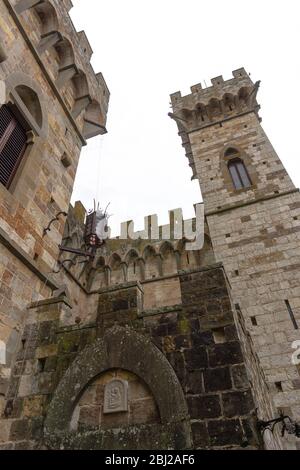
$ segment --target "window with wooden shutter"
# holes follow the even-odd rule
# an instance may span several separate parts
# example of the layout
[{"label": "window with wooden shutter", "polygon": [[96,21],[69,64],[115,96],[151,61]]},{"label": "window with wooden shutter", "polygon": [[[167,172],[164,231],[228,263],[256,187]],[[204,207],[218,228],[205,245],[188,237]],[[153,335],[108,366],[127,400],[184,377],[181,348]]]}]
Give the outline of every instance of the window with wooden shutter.
[{"label": "window with wooden shutter", "polygon": [[25,130],[16,118],[8,106],[4,105],[0,108],[0,181],[5,187],[9,187],[21,161],[26,148],[27,135]]}]

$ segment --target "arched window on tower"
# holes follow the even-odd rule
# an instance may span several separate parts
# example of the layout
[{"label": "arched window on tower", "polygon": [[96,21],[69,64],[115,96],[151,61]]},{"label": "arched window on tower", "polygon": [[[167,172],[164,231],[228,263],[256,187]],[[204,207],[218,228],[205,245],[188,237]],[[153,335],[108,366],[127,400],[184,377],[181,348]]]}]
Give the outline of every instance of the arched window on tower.
[{"label": "arched window on tower", "polygon": [[27,139],[27,132],[19,121],[7,105],[3,105],[0,109],[0,183],[4,185],[8,189],[20,164],[25,152]]},{"label": "arched window on tower", "polygon": [[252,186],[252,183],[249,175],[243,161],[239,158],[234,158],[229,161],[228,166],[229,171],[234,185],[235,189],[239,189],[248,188]]}]

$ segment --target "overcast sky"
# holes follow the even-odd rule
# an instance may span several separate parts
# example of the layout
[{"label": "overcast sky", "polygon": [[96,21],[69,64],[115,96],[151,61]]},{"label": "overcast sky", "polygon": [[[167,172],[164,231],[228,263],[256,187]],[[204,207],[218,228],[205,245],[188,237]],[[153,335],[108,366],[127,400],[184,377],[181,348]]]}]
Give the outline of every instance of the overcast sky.
[{"label": "overcast sky", "polygon": [[225,79],[231,78],[231,71],[244,66],[254,81],[263,80],[258,98],[262,108],[263,126],[296,185],[300,186],[299,114],[300,102],[300,0],[213,0],[73,0],[72,18],[77,29],[86,31],[94,52],[92,63],[96,72],[102,71],[111,92],[111,99],[107,125],[108,135],[91,139],[82,153],[72,201],[80,199],[87,208],[92,208],[95,197],[103,207],[110,202],[111,224],[114,233],[118,235],[120,222],[133,219],[138,229],[142,228],[144,216],[157,213],[160,223],[167,223],[169,210],[182,207],[185,218],[193,216],[193,204],[202,201],[198,182],[191,182],[191,173],[175,124],[168,116],[170,109],[170,94],[179,90],[187,95],[190,86],[200,82],[210,84],[209,79],[222,74]]}]

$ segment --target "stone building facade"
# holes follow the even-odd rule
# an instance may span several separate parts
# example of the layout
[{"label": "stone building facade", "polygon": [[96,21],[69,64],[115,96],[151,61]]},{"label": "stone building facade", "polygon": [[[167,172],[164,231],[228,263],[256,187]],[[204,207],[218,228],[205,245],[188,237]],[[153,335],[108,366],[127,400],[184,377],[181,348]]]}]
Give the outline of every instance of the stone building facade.
[{"label": "stone building facade", "polygon": [[[132,240],[110,239],[99,250],[93,263],[74,264],[75,259],[64,255],[61,260],[65,283],[71,286],[74,281],[86,295],[85,301],[77,302],[65,287],[55,292],[53,297],[30,304],[20,347],[17,354],[6,398],[3,425],[5,448],[80,449],[236,449],[246,446],[251,449],[261,448],[262,444],[258,431],[254,397],[246,368],[244,350],[238,337],[228,283],[222,264],[216,263],[209,238],[207,234],[203,248],[198,252],[186,251],[182,240]],[[78,203],[70,211],[63,240],[64,246],[76,246],[74,233],[80,241],[83,235],[82,206]]]},{"label": "stone building facade", "polygon": [[[0,81],[5,84],[5,98],[1,108],[1,153],[7,157],[8,166],[4,166],[1,159],[0,210],[0,301],[1,305],[0,316],[1,326],[0,339],[5,346],[5,365],[1,375],[0,408],[3,409],[3,398],[15,351],[22,334],[26,317],[26,307],[31,301],[49,297],[56,284],[48,279],[59,254],[58,246],[61,240],[65,223],[64,215],[68,210],[81,148],[91,136],[106,133],[105,125],[109,98],[109,91],[101,74],[95,74],[90,64],[92,51],[84,32],[77,33],[68,14],[72,4],[67,0],[54,2],[40,1],[1,1],[0,30],[1,53],[0,62]],[[18,157],[10,147],[10,140],[2,145],[7,120],[16,119],[18,132],[24,136],[26,149],[16,166],[13,158]],[[60,213],[59,220],[52,225],[52,230],[45,235],[44,229]],[[14,178],[5,179],[7,174]],[[17,141],[18,135],[11,135]]]},{"label": "stone building facade", "polygon": [[257,421],[276,418],[280,409],[299,421],[299,370],[291,362],[292,342],[298,339],[299,306],[299,196],[260,125],[256,95],[258,89],[243,69],[234,72],[234,78],[226,83],[219,76],[210,88],[193,87],[191,96],[172,95],[175,119],[195,178],[199,178],[204,200],[205,218],[203,246],[194,251],[188,250],[187,239],[175,236],[174,211],[170,211],[170,225],[153,232],[152,217],[146,217],[145,236],[138,232],[134,237],[107,239],[91,259],[60,251],[60,244],[69,249],[86,250],[84,238],[86,211],[80,202],[70,207],[70,199],[81,149],[88,139],[106,132],[109,91],[101,74],[95,74],[90,64],[92,51],[84,32],[76,32],[68,13],[72,5],[71,0],[3,0],[0,9],[0,78],[5,84],[6,95],[0,110],[0,410],[0,449],[220,449],[297,447],[297,439],[283,439],[277,434],[262,441]]}]

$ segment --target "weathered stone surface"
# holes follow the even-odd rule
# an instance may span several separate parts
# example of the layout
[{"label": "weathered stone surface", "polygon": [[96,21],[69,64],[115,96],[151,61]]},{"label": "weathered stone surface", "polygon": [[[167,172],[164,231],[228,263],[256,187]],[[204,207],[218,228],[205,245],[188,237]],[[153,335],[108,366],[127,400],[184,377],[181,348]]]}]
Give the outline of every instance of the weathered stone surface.
[{"label": "weathered stone surface", "polygon": [[[81,448],[105,448],[107,441],[111,447],[117,444],[111,441],[111,429],[134,429],[139,437],[136,446],[147,447],[148,426],[162,422],[159,433],[161,437],[153,447],[164,448],[165,442],[171,442],[179,449],[190,445],[190,438],[194,439],[194,447],[224,446],[217,441],[209,442],[208,424],[211,419],[230,419],[232,406],[239,406],[226,400],[226,407],[220,401],[220,394],[226,390],[233,392],[234,388],[231,378],[235,378],[240,359],[233,348],[232,335],[221,345],[215,344],[214,330],[201,331],[198,317],[188,312],[191,300],[186,299],[188,303],[183,303],[181,309],[154,312],[130,326],[108,328],[99,315],[99,321],[87,329],[81,326],[57,328],[51,344],[44,343],[44,337],[49,341],[49,332],[53,331],[50,323],[43,327],[43,333],[37,341],[34,356],[42,358],[27,361],[25,368],[20,368],[20,361],[15,369],[28,386],[29,395],[22,398],[19,418],[30,418],[30,423],[24,424],[21,419],[20,428],[27,426],[27,438],[21,437],[17,441],[21,447],[27,442],[36,441],[39,447],[45,439],[50,447]],[[128,383],[128,411],[103,414],[105,387],[118,377]],[[191,288],[183,280],[182,289],[189,288],[194,306],[198,297],[198,313],[210,299],[208,285],[225,282],[218,269],[210,271],[192,273],[189,277],[198,292],[200,278],[206,287],[197,297],[192,294]],[[122,301],[131,302],[133,294],[139,295],[137,287],[122,287],[120,291]],[[212,367],[207,358],[216,356],[215,349],[222,345],[222,351],[217,353],[226,364],[219,367]],[[105,293],[106,309],[111,310],[114,301],[118,296],[118,289]],[[26,338],[36,338],[37,327],[26,329]],[[130,449],[133,444],[128,433],[128,441],[121,440],[118,444]],[[162,351],[156,348],[150,339],[161,341]],[[163,422],[174,423],[165,435]],[[228,308],[225,295],[219,305],[219,310],[224,305]],[[244,407],[241,411],[247,423],[247,412]],[[249,392],[249,382],[244,382],[245,391]],[[119,315],[119,311],[103,315]],[[74,411],[72,406],[81,397]],[[235,326],[231,317],[232,331]],[[68,430],[71,422],[72,435]],[[225,291],[220,287],[223,297]],[[134,329],[141,330],[138,335]],[[47,422],[44,428],[44,416]]]},{"label": "weathered stone surface", "polygon": [[[258,83],[254,84],[244,68],[233,72],[233,79],[227,80],[219,77],[212,80],[212,86],[204,88],[198,85],[191,88],[191,93],[185,96],[178,92],[171,96],[174,114],[194,178],[199,180],[216,260],[224,263],[225,272],[231,287],[231,296],[237,312],[239,334],[245,354],[246,366],[253,388],[260,415],[271,420],[278,412],[278,408],[287,407],[297,417],[300,404],[300,394],[296,384],[291,386],[290,377],[299,377],[297,369],[291,362],[292,338],[299,339],[295,325],[299,318],[299,296],[300,274],[299,265],[300,247],[299,243],[300,203],[299,194],[261,125],[258,116],[259,106],[257,101]],[[239,186],[231,173],[233,166],[237,161],[244,167],[248,180]],[[210,365],[220,366],[228,360],[220,348],[210,355]],[[245,376],[239,375],[236,368],[232,379],[236,387],[242,390]],[[236,332],[225,325],[227,340],[237,341]],[[276,448],[293,445],[278,436],[276,440]],[[214,318],[210,319],[203,313],[204,325],[213,327]],[[212,312],[216,304],[214,300],[209,308]],[[276,393],[275,383],[281,384]],[[287,308],[286,299],[291,308]]]},{"label": "weathered stone surface", "polygon": [[224,415],[229,418],[237,416],[247,415],[249,413],[254,410],[254,405],[251,393],[250,391],[243,391],[245,392],[239,391],[241,392],[230,392],[222,394],[222,398],[224,410]]},{"label": "weathered stone surface", "polygon": [[210,437],[210,441],[212,445],[226,446],[241,446],[243,435],[239,420],[218,420],[214,421],[208,421],[208,432]]},{"label": "weathered stone surface", "polygon": [[216,418],[221,416],[221,412],[220,399],[218,395],[206,395],[204,396],[191,396],[187,398],[190,414],[192,419],[197,419]]},{"label": "weathered stone surface", "polygon": [[234,386],[234,387],[238,389],[242,389],[247,388],[249,382],[245,366],[243,365],[232,366],[232,375]]},{"label": "weathered stone surface", "polygon": [[192,424],[192,428],[194,439],[194,446],[201,449],[205,448],[209,446],[209,436],[206,423],[202,422],[195,422],[193,423]]},{"label": "weathered stone surface", "polygon": [[238,342],[231,342],[224,344],[219,344],[212,346],[209,350],[209,363],[211,367],[216,367],[229,364],[237,364],[243,362],[243,358],[240,343]]},{"label": "weathered stone surface", "polygon": [[232,388],[232,386],[229,367],[225,367],[221,368],[209,369],[204,372],[204,386],[206,391],[209,392],[228,390]]}]

